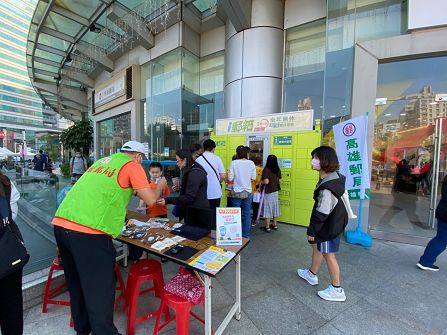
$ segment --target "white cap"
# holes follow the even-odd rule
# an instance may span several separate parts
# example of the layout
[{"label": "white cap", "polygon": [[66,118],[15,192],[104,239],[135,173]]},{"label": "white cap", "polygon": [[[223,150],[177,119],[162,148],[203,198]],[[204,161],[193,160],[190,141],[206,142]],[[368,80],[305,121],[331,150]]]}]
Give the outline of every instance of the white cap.
[{"label": "white cap", "polygon": [[128,141],[122,146],[121,151],[128,151],[141,153],[145,155],[145,146],[141,143],[137,141]]}]

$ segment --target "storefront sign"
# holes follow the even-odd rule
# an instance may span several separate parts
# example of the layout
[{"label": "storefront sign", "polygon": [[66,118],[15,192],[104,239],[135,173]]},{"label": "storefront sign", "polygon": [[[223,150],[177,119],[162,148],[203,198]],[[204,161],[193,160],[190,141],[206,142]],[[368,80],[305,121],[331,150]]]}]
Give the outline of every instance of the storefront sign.
[{"label": "storefront sign", "polygon": [[121,96],[125,94],[125,79],[126,78],[122,77],[112,83],[99,91],[95,93],[95,108],[96,108]]},{"label": "storefront sign", "polygon": [[280,113],[267,115],[256,117],[225,119],[220,119],[216,120],[216,135],[241,134],[259,132],[278,132],[306,130],[312,130],[313,126],[313,110],[304,110],[306,111],[301,111],[285,113]]},{"label": "storefront sign", "polygon": [[238,245],[242,245],[242,233],[241,212],[241,208],[216,208],[216,245],[219,246]]},{"label": "storefront sign", "polygon": [[347,177],[345,186],[348,192],[350,199],[363,199],[368,198],[367,191],[370,187],[370,178],[367,148],[367,138],[368,120],[367,115],[363,115],[333,126],[337,154],[340,162],[340,172]]},{"label": "storefront sign", "polygon": [[223,141],[216,141],[216,147],[222,147],[226,146],[226,141],[222,140]]},{"label": "storefront sign", "polygon": [[292,136],[274,136],[274,144],[277,145],[291,145],[292,143]]}]

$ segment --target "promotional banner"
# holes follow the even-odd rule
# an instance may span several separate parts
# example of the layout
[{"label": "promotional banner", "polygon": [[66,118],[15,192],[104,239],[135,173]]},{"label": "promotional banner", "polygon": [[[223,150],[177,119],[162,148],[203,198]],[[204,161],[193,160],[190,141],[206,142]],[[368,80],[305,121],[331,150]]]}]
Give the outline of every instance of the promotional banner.
[{"label": "promotional banner", "polygon": [[351,119],[333,126],[337,154],[340,162],[340,172],[346,176],[346,183],[345,187],[348,192],[350,199],[369,199],[370,177],[367,148],[367,141],[368,119],[367,115],[363,115]]}]

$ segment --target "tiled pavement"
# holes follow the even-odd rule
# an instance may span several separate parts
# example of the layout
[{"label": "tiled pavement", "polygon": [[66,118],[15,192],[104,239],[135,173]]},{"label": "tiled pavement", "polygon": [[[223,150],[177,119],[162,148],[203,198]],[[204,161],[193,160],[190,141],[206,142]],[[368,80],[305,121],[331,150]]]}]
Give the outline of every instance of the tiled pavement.
[{"label": "tiled pavement", "polygon": [[[242,320],[231,320],[225,334],[247,335],[264,334],[332,334],[336,335],[343,334],[432,334],[447,335],[447,254],[442,254],[438,261],[441,270],[436,273],[421,271],[415,266],[424,248],[416,246],[375,240],[372,249],[342,243],[338,257],[342,274],[342,284],[348,297],[345,303],[324,302],[316,294],[316,290],[325,288],[330,281],[324,264],[319,275],[320,286],[312,287],[297,277],[296,268],[309,266],[311,250],[305,239],[305,228],[281,224],[279,230],[268,234],[258,229],[253,230],[251,243],[242,253]],[[69,326],[69,310],[65,307],[51,305],[47,314],[41,314],[41,305],[25,311],[25,334],[34,335],[44,334],[53,335],[76,334]],[[213,283],[213,326],[219,326],[232,302],[234,294],[234,266],[229,266]],[[137,326],[136,334],[152,334],[154,322],[153,318]],[[125,317],[121,309],[115,313],[115,325],[125,335]],[[175,264],[168,262],[162,266],[167,280],[178,270]],[[144,309],[155,309],[159,302],[154,298],[146,297],[140,307]],[[198,321],[191,321],[190,334],[203,334],[203,329]],[[160,334],[175,334],[174,323]],[[199,307],[198,314],[204,314]]]}]

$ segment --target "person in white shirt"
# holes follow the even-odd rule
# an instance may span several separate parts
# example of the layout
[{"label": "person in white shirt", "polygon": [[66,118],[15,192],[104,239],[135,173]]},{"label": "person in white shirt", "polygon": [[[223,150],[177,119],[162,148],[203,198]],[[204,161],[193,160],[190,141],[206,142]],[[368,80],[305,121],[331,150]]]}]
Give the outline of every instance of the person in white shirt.
[{"label": "person in white shirt", "polygon": [[251,215],[252,193],[251,181],[256,179],[256,168],[254,162],[248,159],[248,149],[243,146],[239,146],[236,151],[238,159],[233,161],[230,166],[229,176],[228,177],[229,181],[234,181],[232,195],[232,207],[241,207],[242,225],[242,236],[248,238],[250,234],[251,220]]},{"label": "person in white shirt", "polygon": [[196,161],[204,168],[207,173],[207,179],[208,183],[207,192],[207,196],[210,204],[210,208],[214,211],[218,207],[220,206],[220,202],[222,195],[222,188],[221,183],[225,176],[225,169],[221,158],[214,154],[214,152],[216,145],[214,141],[210,139],[206,139],[203,144],[203,153],[197,157]]},{"label": "person in white shirt", "polygon": [[87,163],[85,159],[80,151],[75,152],[75,156],[71,158],[70,163],[70,173],[71,177],[75,177],[77,178],[81,177],[83,173],[87,170]]}]

